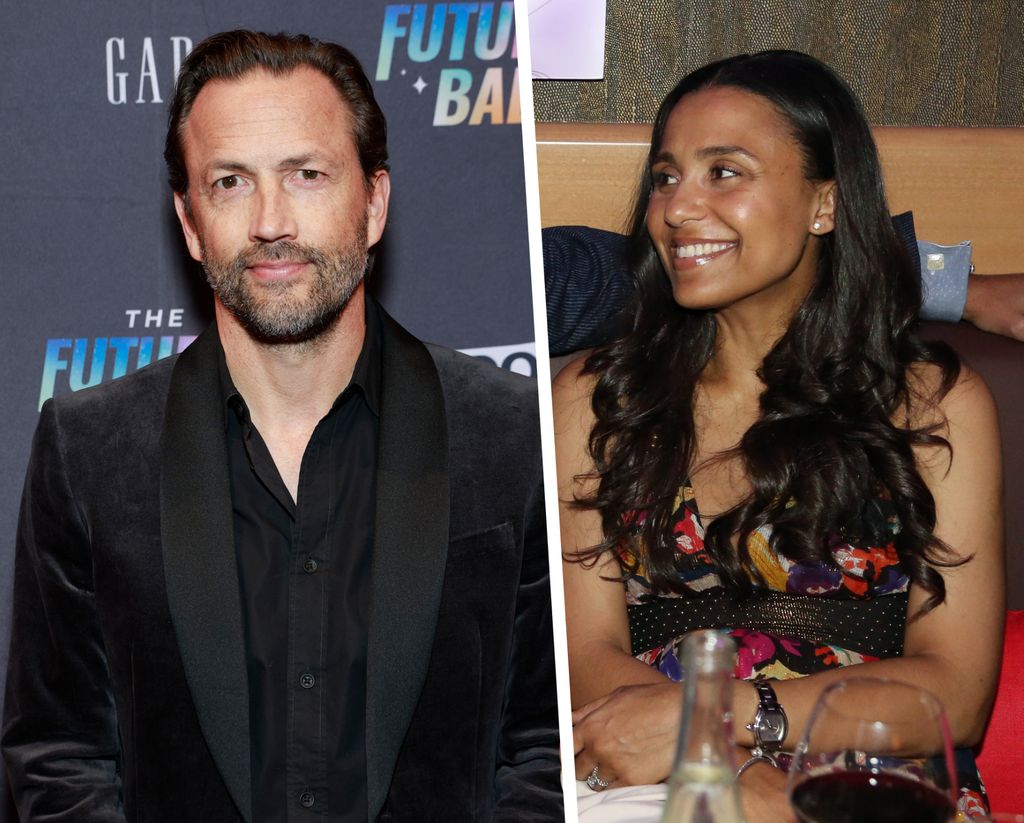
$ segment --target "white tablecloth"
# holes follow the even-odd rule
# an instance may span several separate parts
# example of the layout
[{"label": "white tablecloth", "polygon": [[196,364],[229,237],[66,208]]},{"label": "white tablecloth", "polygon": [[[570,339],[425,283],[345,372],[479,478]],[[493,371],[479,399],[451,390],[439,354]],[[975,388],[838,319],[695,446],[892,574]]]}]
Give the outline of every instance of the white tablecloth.
[{"label": "white tablecloth", "polygon": [[658,823],[667,794],[667,784],[630,786],[621,788],[610,788],[600,792],[593,792],[584,781],[577,781],[577,803],[580,823]]}]

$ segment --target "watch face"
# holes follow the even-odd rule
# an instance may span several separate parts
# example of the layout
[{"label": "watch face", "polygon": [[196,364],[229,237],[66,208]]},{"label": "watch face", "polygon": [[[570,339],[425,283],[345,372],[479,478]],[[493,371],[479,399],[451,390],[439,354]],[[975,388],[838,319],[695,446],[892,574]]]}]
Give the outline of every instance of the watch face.
[{"label": "watch face", "polygon": [[760,738],[764,741],[769,742],[780,742],[784,739],[786,731],[787,723],[785,718],[781,711],[775,710],[766,710],[761,713],[758,724],[758,730]]}]

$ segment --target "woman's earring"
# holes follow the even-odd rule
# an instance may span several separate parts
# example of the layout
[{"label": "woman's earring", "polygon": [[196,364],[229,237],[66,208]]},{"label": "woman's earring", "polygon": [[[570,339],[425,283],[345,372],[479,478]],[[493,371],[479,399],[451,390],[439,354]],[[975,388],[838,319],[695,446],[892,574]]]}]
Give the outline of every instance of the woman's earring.
[{"label": "woman's earring", "polygon": [[822,225],[819,221],[815,221],[812,226],[814,230],[820,230]]}]

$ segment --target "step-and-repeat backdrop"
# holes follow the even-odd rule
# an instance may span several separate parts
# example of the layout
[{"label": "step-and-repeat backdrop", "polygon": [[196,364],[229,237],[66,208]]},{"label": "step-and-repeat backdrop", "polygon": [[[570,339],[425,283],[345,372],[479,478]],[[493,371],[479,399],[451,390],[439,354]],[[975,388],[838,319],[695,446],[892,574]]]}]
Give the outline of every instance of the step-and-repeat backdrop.
[{"label": "step-and-repeat backdrop", "polygon": [[0,269],[2,273],[0,379],[0,676],[7,659],[10,591],[17,510],[29,447],[39,407],[48,398],[116,378],[184,348],[211,319],[211,300],[201,270],[188,258],[174,214],[162,157],[168,105],[178,67],[192,46],[213,32],[235,28],[306,33],[347,45],[362,62],[388,120],[393,190],[389,226],[379,250],[370,288],[395,317],[421,338],[458,348],[523,373],[535,374],[513,2],[389,3],[378,0],[180,0],[158,3],[111,0],[0,5]]}]

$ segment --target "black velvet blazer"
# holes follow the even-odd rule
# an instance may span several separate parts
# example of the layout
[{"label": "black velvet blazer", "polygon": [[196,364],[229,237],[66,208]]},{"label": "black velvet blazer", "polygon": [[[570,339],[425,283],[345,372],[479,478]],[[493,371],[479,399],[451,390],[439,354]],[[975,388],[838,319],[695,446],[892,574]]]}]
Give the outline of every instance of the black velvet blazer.
[{"label": "black velvet blazer", "polygon": [[[36,432],[20,516],[3,742],[9,780],[23,821],[223,823],[252,819],[248,699],[223,418],[218,386],[216,329],[209,329],[182,354],[107,385],[46,403]],[[382,396],[368,659],[367,741],[369,819],[401,821],[461,820],[562,821],[541,463],[534,383],[454,352],[423,345],[384,315]]]}]

